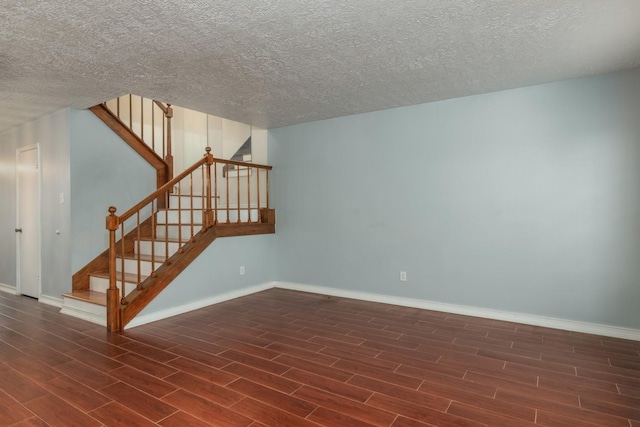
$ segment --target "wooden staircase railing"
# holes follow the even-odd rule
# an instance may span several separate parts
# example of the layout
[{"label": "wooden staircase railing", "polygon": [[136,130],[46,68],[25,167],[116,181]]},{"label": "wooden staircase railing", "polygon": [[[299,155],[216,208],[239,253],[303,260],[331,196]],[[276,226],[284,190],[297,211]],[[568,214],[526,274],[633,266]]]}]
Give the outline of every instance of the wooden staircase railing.
[{"label": "wooden staircase railing", "polygon": [[128,94],[101,104],[116,118],[160,157],[168,166],[168,180],[173,179],[172,127],[173,110],[170,104],[165,104],[159,101]]},{"label": "wooden staircase railing", "polygon": [[236,235],[270,233],[275,232],[275,212],[269,205],[269,166],[213,158],[208,147],[202,159],[155,191],[122,215],[116,216],[116,207],[110,207],[105,226],[109,232],[109,287],[107,291],[107,326],[109,331],[120,331],[138,313],[217,237]]}]

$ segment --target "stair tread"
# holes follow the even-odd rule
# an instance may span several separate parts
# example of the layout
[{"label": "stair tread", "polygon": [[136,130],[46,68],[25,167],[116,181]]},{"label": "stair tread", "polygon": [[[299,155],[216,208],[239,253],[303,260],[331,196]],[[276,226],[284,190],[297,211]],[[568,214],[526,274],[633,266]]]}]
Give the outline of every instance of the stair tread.
[{"label": "stair tread", "polygon": [[[124,281],[128,283],[138,284],[138,274],[126,273],[124,275]],[[92,276],[103,278],[109,278],[109,271],[99,271],[91,273],[91,277]],[[122,281],[122,272],[116,272],[116,281]],[[141,282],[147,279],[150,276],[144,275],[140,275]]]},{"label": "stair tread", "polygon": [[161,222],[156,222],[156,226],[159,227],[163,227],[166,225],[172,226],[176,226],[180,225],[184,227],[188,227],[192,225],[193,224],[194,225],[194,229],[199,228],[195,226],[202,226],[202,222],[193,222],[195,223],[187,222],[167,222],[169,223],[164,222],[160,223]]},{"label": "stair tread", "polygon": [[176,207],[162,208],[158,209],[158,212],[162,212],[171,211],[175,212],[180,211],[191,211],[189,210],[198,211],[202,211],[205,209],[201,207],[193,207],[192,209],[190,205],[184,206],[186,205],[181,204],[180,208]]},{"label": "stair tread", "polygon": [[[159,255],[155,255],[153,258],[151,255],[147,255],[141,254],[142,255],[137,256],[133,254],[126,254],[123,258],[130,260],[137,260],[138,258],[142,261],[149,262],[154,261],[158,264],[159,263],[160,264],[166,261],[167,257]],[[118,256],[119,260],[122,257]]]},{"label": "stair tread", "polygon": [[165,241],[169,243],[176,243],[180,244],[181,242],[177,239],[170,239],[172,238],[166,239],[160,238],[144,237],[140,237],[139,240],[142,241],[153,241],[157,242],[164,243]]},{"label": "stair tread", "polygon": [[79,290],[63,294],[64,297],[66,297],[95,304],[99,305],[106,306],[106,294],[104,293],[90,290],[86,290],[78,291]]}]

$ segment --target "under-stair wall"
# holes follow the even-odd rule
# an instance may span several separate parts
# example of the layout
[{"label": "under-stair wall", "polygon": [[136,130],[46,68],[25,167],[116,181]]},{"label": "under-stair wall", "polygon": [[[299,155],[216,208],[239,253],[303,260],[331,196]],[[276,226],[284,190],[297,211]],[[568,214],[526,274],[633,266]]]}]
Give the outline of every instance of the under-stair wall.
[{"label": "under-stair wall", "polygon": [[[272,247],[277,234],[266,234],[217,239],[197,258],[127,326],[130,327],[189,311],[240,295],[248,290],[272,287],[272,283],[275,278],[275,257]],[[245,267],[243,276],[239,273],[241,265]]]},{"label": "under-stair wall", "polygon": [[131,206],[156,189],[156,171],[89,110],[70,110],[70,121],[71,195],[69,202],[71,205],[72,271],[76,272],[108,247],[108,233],[105,229],[104,219],[108,206]]}]

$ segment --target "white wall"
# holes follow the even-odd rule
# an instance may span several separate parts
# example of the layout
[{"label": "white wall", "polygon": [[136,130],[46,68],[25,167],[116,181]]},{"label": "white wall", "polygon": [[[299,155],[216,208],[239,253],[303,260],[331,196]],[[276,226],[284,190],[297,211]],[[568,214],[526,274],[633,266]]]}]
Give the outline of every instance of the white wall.
[{"label": "white wall", "polygon": [[200,159],[205,153],[205,149],[208,145],[208,114],[174,106],[173,109],[174,113],[172,121],[172,134],[174,161],[174,168],[175,174],[178,174]]},{"label": "white wall", "polygon": [[190,166],[204,156],[206,146],[211,147],[214,157],[225,159],[229,159],[250,136],[257,138],[257,142],[252,140],[253,144],[252,149],[257,152],[259,161],[255,160],[255,155],[253,161],[257,163],[266,162],[266,134],[266,130],[253,128],[249,125],[173,105],[174,115],[172,121],[172,137],[175,160],[175,169],[179,172]]},{"label": "white wall", "polygon": [[[41,268],[42,272],[41,287],[42,295],[60,299],[62,293],[71,289],[70,236],[70,205],[67,199],[70,193],[69,152],[69,110],[65,109],[3,132],[0,136],[0,219],[0,283],[16,287],[16,237],[14,232],[16,216],[16,149],[38,143],[40,147],[42,180],[41,197]],[[64,193],[67,200],[64,204],[59,203],[59,193]],[[60,234],[56,234],[56,230],[60,230]]]},{"label": "white wall", "polygon": [[[640,70],[518,89],[269,130],[269,157],[274,167],[273,193],[278,217],[276,240],[276,280],[580,321],[633,328],[640,327],[640,93]],[[398,281],[401,269],[409,274],[407,283]]]}]

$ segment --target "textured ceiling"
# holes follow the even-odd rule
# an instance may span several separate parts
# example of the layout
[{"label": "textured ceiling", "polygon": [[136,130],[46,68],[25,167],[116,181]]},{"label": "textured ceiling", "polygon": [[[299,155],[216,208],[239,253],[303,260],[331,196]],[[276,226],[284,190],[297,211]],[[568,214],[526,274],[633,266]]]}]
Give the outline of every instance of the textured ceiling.
[{"label": "textured ceiling", "polygon": [[270,128],[333,117],[640,67],[640,1],[636,0],[275,0],[94,0],[1,0],[0,17],[0,130],[66,107],[84,108],[130,92],[262,127]]}]

